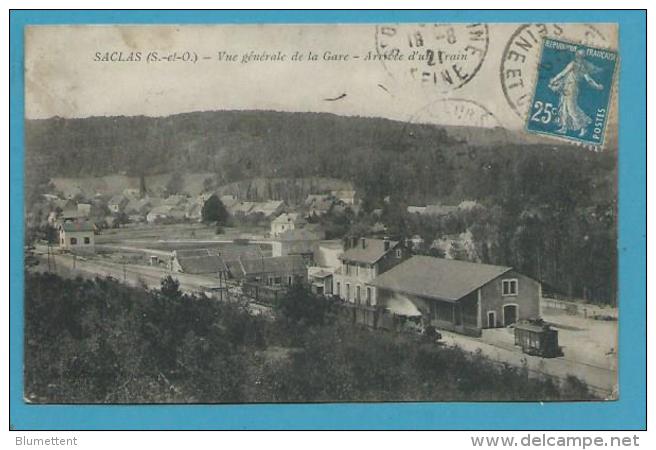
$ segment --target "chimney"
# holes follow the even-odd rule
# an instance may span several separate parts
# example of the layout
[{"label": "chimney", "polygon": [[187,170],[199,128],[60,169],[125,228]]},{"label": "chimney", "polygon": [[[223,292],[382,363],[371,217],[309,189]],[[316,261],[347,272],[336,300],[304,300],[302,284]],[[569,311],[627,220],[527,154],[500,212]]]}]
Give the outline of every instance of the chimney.
[{"label": "chimney", "polygon": [[390,248],[390,243],[389,239],[390,238],[384,237],[383,241],[384,249],[385,252],[389,250]]},{"label": "chimney", "polygon": [[361,244],[363,249],[367,248],[366,247],[366,240],[363,236],[361,239]]}]

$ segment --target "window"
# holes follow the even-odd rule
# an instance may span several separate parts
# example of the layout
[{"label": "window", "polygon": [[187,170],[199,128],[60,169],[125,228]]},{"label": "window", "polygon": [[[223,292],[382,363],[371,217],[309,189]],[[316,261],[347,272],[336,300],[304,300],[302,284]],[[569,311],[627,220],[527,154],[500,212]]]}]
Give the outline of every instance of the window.
[{"label": "window", "polygon": [[88,237],[84,237],[84,244],[90,244],[90,238]]},{"label": "window", "polygon": [[359,267],[358,265],[354,265],[355,269],[355,275],[356,277],[359,276]]},{"label": "window", "polygon": [[292,284],[292,278],[290,275],[288,278],[288,285],[291,286]]},{"label": "window", "polygon": [[507,280],[502,280],[502,295],[505,296],[516,296],[518,293],[518,280],[516,279],[505,279]]},{"label": "window", "polygon": [[358,284],[356,287],[356,303],[360,304],[361,298],[361,288]]},{"label": "window", "polygon": [[346,285],[346,299],[349,300],[350,300],[350,285],[348,282]]},{"label": "window", "polygon": [[341,295],[341,286],[340,282],[337,282],[336,285],[336,295],[339,296]]},{"label": "window", "polygon": [[70,244],[73,245],[77,245],[77,238],[73,237],[71,238],[70,239]]},{"label": "window", "polygon": [[367,306],[371,306],[371,289],[372,288],[368,287],[366,289],[366,302]]},{"label": "window", "polygon": [[401,258],[402,256],[402,251],[401,249],[397,249],[396,252],[396,256],[397,258]]}]

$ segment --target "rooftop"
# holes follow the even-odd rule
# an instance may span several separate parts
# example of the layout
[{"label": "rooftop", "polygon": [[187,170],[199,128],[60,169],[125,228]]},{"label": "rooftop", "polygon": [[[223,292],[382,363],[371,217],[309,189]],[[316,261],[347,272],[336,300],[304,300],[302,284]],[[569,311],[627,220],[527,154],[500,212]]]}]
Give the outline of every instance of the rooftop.
[{"label": "rooftop", "polygon": [[374,286],[396,292],[453,302],[458,300],[510,270],[510,267],[482,264],[423,256],[414,256],[375,278],[370,284]]},{"label": "rooftop", "polygon": [[221,272],[227,270],[227,268],[223,260],[220,256],[207,253],[205,254],[189,255],[185,252],[184,256],[177,253],[177,259],[184,273],[195,274],[208,274]]},{"label": "rooftop", "polygon": [[[382,239],[361,238],[357,240],[357,245],[353,246],[345,251],[340,257],[340,259],[371,264],[375,263],[398,244],[398,241],[389,241],[389,248],[385,250],[385,240]],[[364,247],[362,244],[363,239],[364,239]]]},{"label": "rooftop", "polygon": [[61,228],[66,232],[93,232],[95,228],[91,222],[85,221],[75,221],[73,222],[65,222],[61,224]]},{"label": "rooftop", "polygon": [[241,259],[239,262],[234,261],[229,263],[228,266],[232,275],[236,278],[241,278],[245,276],[265,273],[266,274],[280,274],[303,271],[306,269],[303,257],[299,255],[291,255],[289,256]]}]

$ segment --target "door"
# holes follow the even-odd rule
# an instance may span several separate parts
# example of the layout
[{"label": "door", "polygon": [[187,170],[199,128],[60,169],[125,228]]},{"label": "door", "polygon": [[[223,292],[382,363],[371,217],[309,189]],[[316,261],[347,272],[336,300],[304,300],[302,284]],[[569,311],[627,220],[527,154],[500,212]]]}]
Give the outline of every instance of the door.
[{"label": "door", "polygon": [[496,315],[494,311],[490,311],[489,313],[488,311],[488,317],[487,319],[488,323],[487,324],[488,328],[492,328],[496,327]]},{"label": "door", "polygon": [[503,309],[504,317],[504,326],[507,326],[516,323],[517,319],[517,305],[504,305]]}]

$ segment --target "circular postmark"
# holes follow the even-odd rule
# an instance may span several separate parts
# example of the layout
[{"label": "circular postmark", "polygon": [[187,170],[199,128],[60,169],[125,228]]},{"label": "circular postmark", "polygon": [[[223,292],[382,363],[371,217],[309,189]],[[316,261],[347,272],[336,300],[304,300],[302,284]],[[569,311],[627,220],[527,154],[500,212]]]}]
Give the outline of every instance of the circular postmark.
[{"label": "circular postmark", "polygon": [[410,147],[419,142],[436,142],[440,140],[446,141],[450,139],[469,139],[467,129],[472,128],[503,129],[501,124],[497,117],[484,106],[475,101],[461,98],[446,98],[433,101],[419,109],[409,117],[401,131],[397,143],[400,148]]},{"label": "circular postmark", "polygon": [[533,93],[533,87],[535,75],[538,68],[543,37],[558,38],[577,43],[598,46],[604,46],[608,44],[606,38],[598,29],[591,25],[555,24],[525,24],[519,26],[512,34],[504,50],[500,66],[500,80],[504,95],[511,108],[521,119],[525,119],[529,109]]},{"label": "circular postmark", "polygon": [[489,45],[489,36],[487,24],[406,24],[377,26],[375,37],[377,57],[390,76],[419,83],[425,86],[433,88],[442,93],[447,93],[457,89],[468,83],[476,75],[485,59]]},{"label": "circular postmark", "polygon": [[491,128],[500,127],[501,125],[497,118],[485,107],[479,103],[473,100],[457,98],[448,98],[434,101],[425,106],[419,110],[409,119],[409,123],[422,123],[446,126],[465,126],[483,128]]}]

